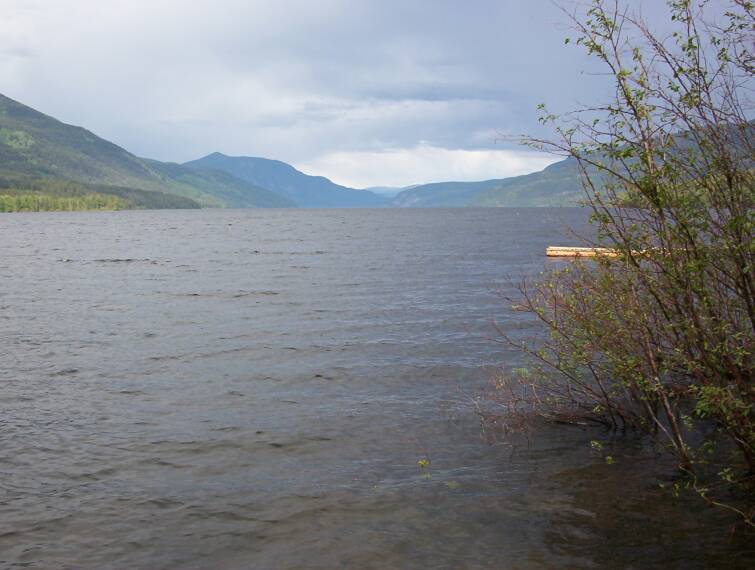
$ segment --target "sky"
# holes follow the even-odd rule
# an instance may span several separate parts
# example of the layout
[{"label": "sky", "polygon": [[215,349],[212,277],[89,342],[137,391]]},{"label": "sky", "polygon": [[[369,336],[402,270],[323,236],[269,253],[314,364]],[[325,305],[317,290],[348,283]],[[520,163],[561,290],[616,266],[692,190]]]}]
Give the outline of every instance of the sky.
[{"label": "sky", "polygon": [[127,0],[0,0],[0,92],[68,123],[80,125],[138,155],[180,163],[217,151],[232,155],[260,156],[286,161],[308,173],[323,175],[350,187],[397,186],[444,180],[477,180],[506,177],[539,170],[557,158],[518,147],[509,137],[538,131],[536,104],[543,102],[560,112],[591,101],[606,90],[606,83],[579,47],[563,44],[570,31],[564,13],[547,0]]}]

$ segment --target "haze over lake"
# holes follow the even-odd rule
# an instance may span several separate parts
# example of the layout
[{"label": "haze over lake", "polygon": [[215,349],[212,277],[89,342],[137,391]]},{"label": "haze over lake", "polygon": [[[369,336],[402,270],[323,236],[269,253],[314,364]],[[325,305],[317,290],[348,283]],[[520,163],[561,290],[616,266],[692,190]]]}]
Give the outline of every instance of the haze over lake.
[{"label": "haze over lake", "polygon": [[493,320],[520,338],[536,332],[530,317],[515,311],[501,298],[517,281],[546,267],[544,247],[564,241],[566,227],[584,231],[587,213],[573,209],[295,210],[291,209],[21,214],[0,216],[0,347],[3,411],[0,426],[0,566],[42,568],[361,568],[747,568],[755,564],[755,548],[738,538],[722,541],[716,513],[695,500],[675,499],[657,486],[674,472],[645,445],[620,437],[613,447],[614,466],[590,454],[591,431],[545,427],[536,441],[490,446],[482,435],[472,402],[500,363],[516,364],[520,356],[497,342]]}]

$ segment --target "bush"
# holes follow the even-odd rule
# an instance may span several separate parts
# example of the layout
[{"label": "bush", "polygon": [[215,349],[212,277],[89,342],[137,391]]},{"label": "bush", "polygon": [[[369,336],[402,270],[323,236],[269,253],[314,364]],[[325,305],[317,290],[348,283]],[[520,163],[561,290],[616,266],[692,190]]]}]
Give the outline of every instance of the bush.
[{"label": "bush", "polygon": [[543,109],[542,123],[555,126],[557,141],[526,139],[527,144],[571,156],[578,160],[597,238],[587,245],[611,248],[612,253],[548,272],[540,283],[522,286],[523,299],[517,302],[542,322],[549,333],[547,339],[521,346],[537,364],[537,374],[503,376],[497,385],[509,427],[524,427],[533,418],[604,425],[614,429],[638,430],[656,437],[675,458],[690,487],[711,503],[737,512],[748,525],[755,526],[755,398],[753,348],[755,320],[755,288],[753,126],[747,119],[753,71],[752,38],[755,20],[751,1],[733,0],[724,13],[714,14],[707,2],[675,1],[668,4],[675,32],[663,39],[619,3],[593,0],[586,12],[571,14],[577,34],[572,40],[603,62],[615,84],[615,98],[607,105],[557,117]]}]

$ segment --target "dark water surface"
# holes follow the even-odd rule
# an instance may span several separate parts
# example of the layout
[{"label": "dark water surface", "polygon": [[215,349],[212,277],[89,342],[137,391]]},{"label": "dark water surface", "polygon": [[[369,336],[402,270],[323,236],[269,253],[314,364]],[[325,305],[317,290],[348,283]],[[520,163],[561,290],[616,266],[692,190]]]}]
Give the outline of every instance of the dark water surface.
[{"label": "dark water surface", "polygon": [[719,515],[658,489],[658,480],[669,476],[652,452],[631,441],[613,442],[614,466],[590,451],[589,441],[601,435],[565,428],[541,432],[529,446],[490,446],[482,439],[471,399],[488,381],[494,366],[517,357],[493,340],[493,318],[518,335],[533,332],[526,316],[510,310],[495,291],[543,268],[545,246],[569,241],[562,230],[585,223],[577,210],[309,210],[185,211],[0,215],[0,567],[161,569],[418,568],[747,568],[755,561],[752,545],[727,535]]}]

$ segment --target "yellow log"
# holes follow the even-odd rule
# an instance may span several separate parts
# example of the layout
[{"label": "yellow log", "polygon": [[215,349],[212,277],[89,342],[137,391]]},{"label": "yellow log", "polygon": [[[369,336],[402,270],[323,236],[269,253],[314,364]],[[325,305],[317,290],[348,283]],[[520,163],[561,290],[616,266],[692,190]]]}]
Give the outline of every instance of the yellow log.
[{"label": "yellow log", "polygon": [[589,257],[602,256],[615,257],[620,255],[618,251],[608,248],[573,247],[551,246],[546,248],[546,256],[551,257]]}]

